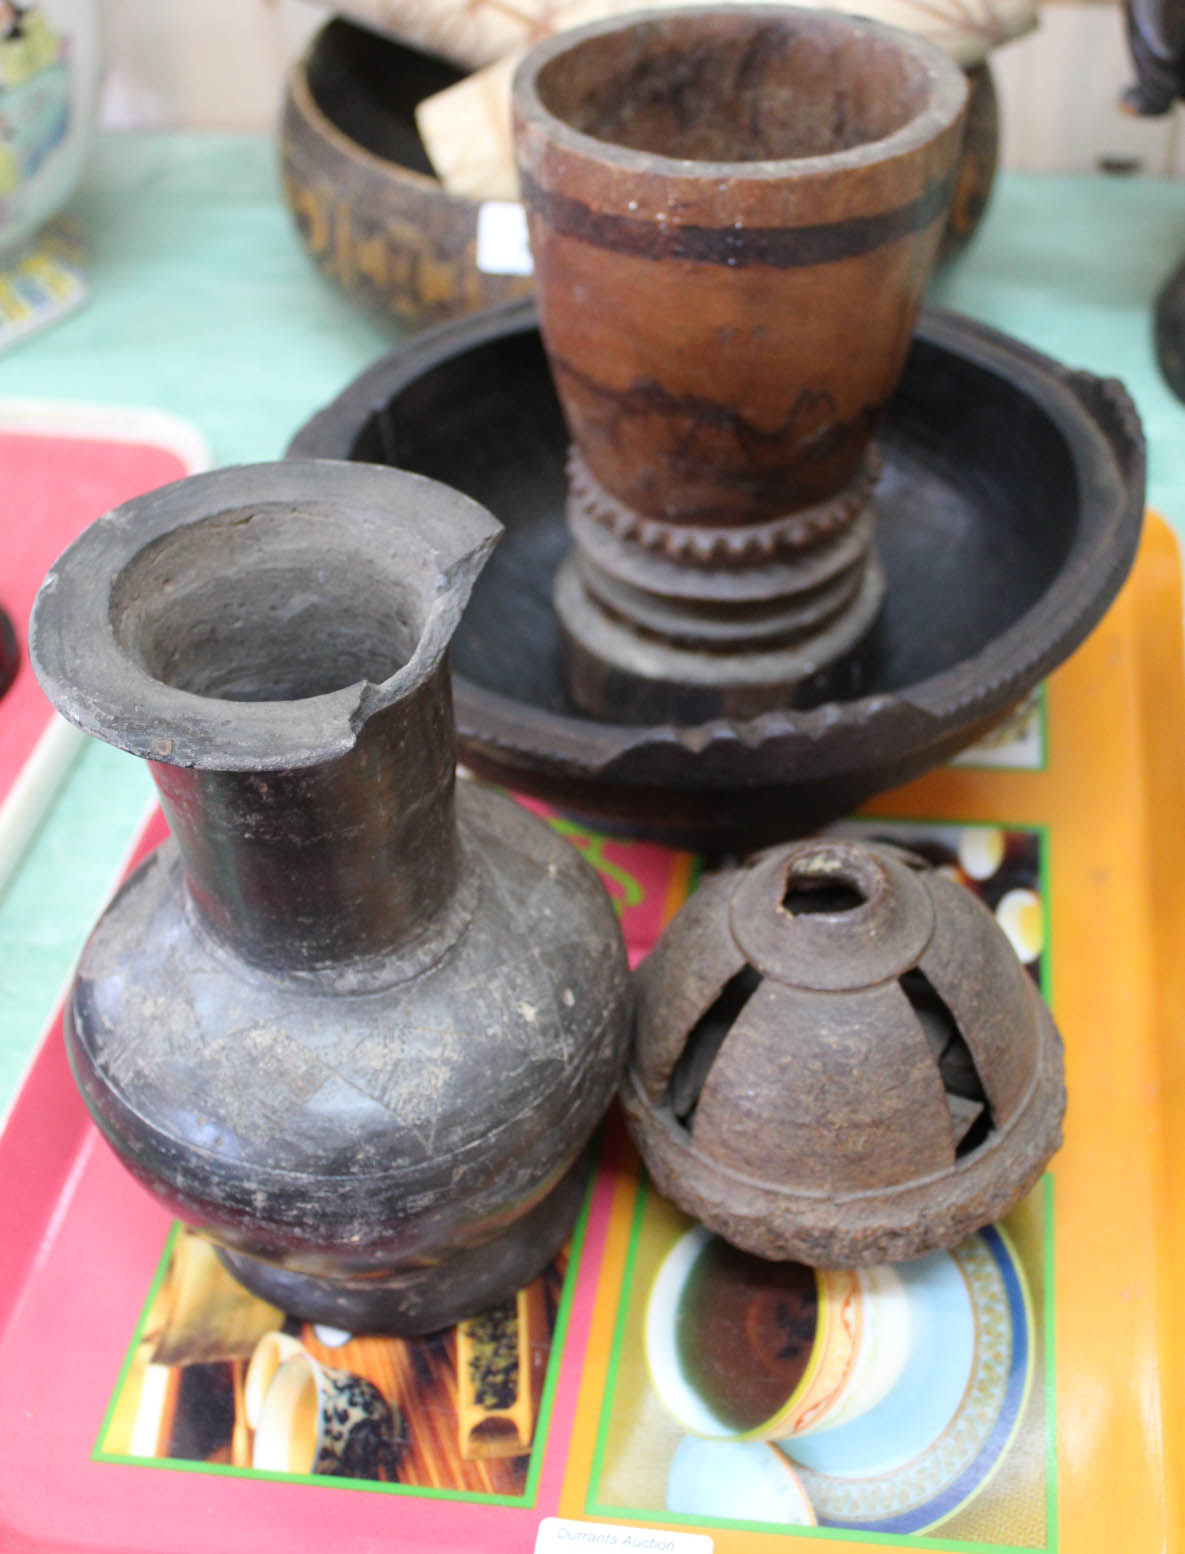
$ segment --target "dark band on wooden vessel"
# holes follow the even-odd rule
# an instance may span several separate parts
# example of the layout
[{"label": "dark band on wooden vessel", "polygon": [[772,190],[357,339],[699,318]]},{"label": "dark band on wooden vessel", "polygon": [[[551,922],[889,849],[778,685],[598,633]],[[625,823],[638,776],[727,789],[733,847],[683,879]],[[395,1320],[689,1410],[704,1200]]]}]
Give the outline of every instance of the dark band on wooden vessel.
[{"label": "dark band on wooden vessel", "polygon": [[521,192],[528,211],[540,213],[556,233],[606,250],[654,260],[674,259],[739,268],[755,265],[792,269],[858,257],[922,230],[946,215],[956,179],[954,174],[929,184],[914,200],[890,210],[831,223],[799,227],[740,228],[677,224],[595,211],[580,201],[547,189],[520,169]]}]

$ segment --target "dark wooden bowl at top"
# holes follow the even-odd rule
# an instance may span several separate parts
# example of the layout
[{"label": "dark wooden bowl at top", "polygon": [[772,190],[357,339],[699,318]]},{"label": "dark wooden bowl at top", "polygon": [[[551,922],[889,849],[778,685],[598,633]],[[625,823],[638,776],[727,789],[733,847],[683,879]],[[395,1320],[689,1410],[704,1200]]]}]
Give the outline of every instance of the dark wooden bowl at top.
[{"label": "dark wooden bowl at top", "polygon": [[924,314],[902,380],[879,432],[886,467],[877,491],[879,543],[888,583],[886,604],[864,655],[845,684],[818,684],[814,704],[737,723],[720,720],[694,726],[610,724],[582,715],[567,698],[551,578],[569,543],[563,519],[566,433],[528,300],[422,334],[381,360],[296,434],[289,454],[392,463],[450,483],[488,506],[507,528],[473,595],[453,644],[454,694],[461,758],[479,774],[607,824],[710,851],[739,850],[806,831],[949,758],[987,732],[1096,625],[1129,570],[1141,532],[1145,450],[1134,408],[1119,383],[1068,370],[999,333],[952,315]]},{"label": "dark wooden bowl at top", "polygon": [[531,277],[487,274],[477,268],[476,244],[479,201],[449,194],[437,178],[419,136],[414,111],[419,101],[459,81],[464,73],[431,56],[336,18],[318,32],[291,74],[282,116],[280,141],[284,195],[305,246],[322,272],[360,300],[393,313],[404,323],[417,327],[449,319],[532,291]]},{"label": "dark wooden bowl at top", "polygon": [[[447,193],[434,172],[416,126],[415,107],[421,100],[459,81],[464,73],[434,57],[337,18],[320,30],[291,74],[281,122],[281,159],[285,198],[305,247],[325,275],[363,302],[387,310],[413,328],[438,323],[532,291],[531,277],[486,274],[477,268],[476,239],[480,201]],[[970,87],[966,137],[950,217],[939,255],[944,262],[961,252],[976,229],[988,199],[996,169],[999,124],[990,68],[984,63],[968,71]]]}]

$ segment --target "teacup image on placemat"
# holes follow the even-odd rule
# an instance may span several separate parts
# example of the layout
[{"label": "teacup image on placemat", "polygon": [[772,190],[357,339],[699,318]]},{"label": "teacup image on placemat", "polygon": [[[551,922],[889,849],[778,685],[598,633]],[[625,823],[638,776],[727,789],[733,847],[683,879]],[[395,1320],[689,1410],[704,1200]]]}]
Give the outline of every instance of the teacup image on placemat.
[{"label": "teacup image on placemat", "polygon": [[845,1425],[807,1437],[782,1438],[777,1446],[789,1458],[818,1516],[829,1525],[876,1532],[924,1533],[974,1499],[993,1474],[1014,1436],[1032,1384],[1034,1357],[1033,1316],[1023,1268],[1011,1243],[1000,1227],[988,1227],[950,1252],[938,1251],[897,1267],[914,1313],[914,1330],[900,1380],[878,1405]]},{"label": "teacup image on placemat", "polygon": [[646,1315],[647,1362],[655,1389],[673,1417],[696,1436],[774,1441],[838,1426],[873,1408],[896,1384],[909,1348],[910,1307],[896,1270],[886,1267],[857,1270],[814,1270],[797,1263],[770,1263],[741,1252],[697,1225],[680,1238],[665,1259],[654,1282]]},{"label": "teacup image on placemat", "polygon": [[[990,1478],[1014,1436],[1033,1380],[1033,1325],[1025,1274],[1005,1233],[991,1226],[955,1248],[896,1265],[846,1272],[752,1259],[698,1226],[678,1237],[657,1269],[646,1310],[645,1350],[650,1381],[664,1409],[687,1435],[672,1453],[666,1475],[666,1508],[689,1516],[763,1518],[785,1526],[807,1522],[879,1532],[914,1533],[930,1529],[971,1502]],[[790,1471],[780,1474],[770,1452]]]},{"label": "teacup image on placemat", "polygon": [[252,1463],[256,1469],[297,1474],[333,1474],[353,1478],[375,1478],[395,1469],[402,1419],[372,1383],[352,1373],[322,1365],[297,1344],[297,1350],[284,1359],[272,1375],[260,1403],[255,1431]]},{"label": "teacup image on placemat", "polygon": [[258,1430],[263,1403],[271,1383],[280,1367],[296,1354],[308,1355],[299,1339],[280,1331],[266,1333],[256,1345],[247,1368],[244,1383],[244,1410],[248,1427],[253,1431]]}]

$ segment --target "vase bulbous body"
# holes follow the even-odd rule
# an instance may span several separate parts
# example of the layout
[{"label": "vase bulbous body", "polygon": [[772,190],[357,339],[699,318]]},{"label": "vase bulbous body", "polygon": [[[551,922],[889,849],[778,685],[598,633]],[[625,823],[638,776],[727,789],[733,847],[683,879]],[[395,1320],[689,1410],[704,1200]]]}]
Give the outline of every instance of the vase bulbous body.
[{"label": "vase bulbous body", "polygon": [[209,1235],[241,1282],[296,1315],[357,1331],[428,1332],[502,1297],[530,1279],[563,1245],[583,1195],[585,1147],[617,1084],[629,1028],[629,978],[617,917],[599,879],[573,849],[511,800],[467,781],[458,784],[446,645],[499,527],[481,507],[431,481],[372,466],[292,461],[196,476],[131,503],[94,524],[49,574],[33,616],[31,656],[54,703],[84,729],[149,759],[173,838],[141,864],[106,911],[83,954],[65,1021],[71,1063],[91,1113],[127,1168],[174,1212]]}]

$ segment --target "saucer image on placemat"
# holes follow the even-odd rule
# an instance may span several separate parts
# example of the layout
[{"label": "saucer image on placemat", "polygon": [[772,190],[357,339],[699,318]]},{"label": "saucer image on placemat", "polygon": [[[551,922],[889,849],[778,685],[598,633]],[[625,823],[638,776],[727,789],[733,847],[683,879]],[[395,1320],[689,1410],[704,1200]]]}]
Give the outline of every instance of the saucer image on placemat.
[{"label": "saucer image on placemat", "polygon": [[815,1525],[816,1519],[799,1476],[785,1456],[766,1442],[711,1440],[689,1435],[678,1445],[668,1471],[666,1504],[669,1511],[710,1521],[735,1518],[791,1526]]},{"label": "saucer image on placemat", "polygon": [[938,1252],[895,1266],[909,1294],[913,1315],[911,1349],[900,1381],[877,1406],[849,1424],[776,1443],[793,1463],[821,1525],[888,1533],[918,1533],[930,1529],[968,1503],[983,1486],[1004,1453],[1021,1418],[1033,1377],[1032,1307],[1018,1260],[1003,1232],[991,1226],[967,1240],[952,1253]]}]

